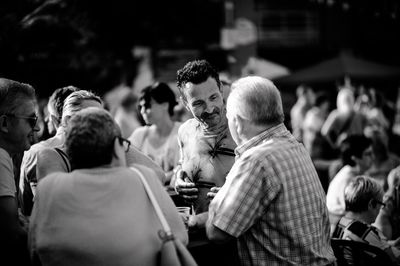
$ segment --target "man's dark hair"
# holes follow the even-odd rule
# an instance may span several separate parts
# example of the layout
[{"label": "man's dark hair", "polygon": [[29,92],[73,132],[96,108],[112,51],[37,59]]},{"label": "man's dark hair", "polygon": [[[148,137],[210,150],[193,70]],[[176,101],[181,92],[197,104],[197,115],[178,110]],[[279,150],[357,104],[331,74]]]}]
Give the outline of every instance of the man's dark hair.
[{"label": "man's dark hair", "polygon": [[155,100],[156,102],[160,104],[166,102],[168,102],[169,106],[168,111],[170,116],[173,116],[174,112],[174,107],[179,103],[177,103],[175,95],[171,88],[165,83],[161,82],[157,82],[150,86],[146,87],[141,91],[141,95],[139,99],[139,101],[144,101],[145,105],[149,105],[151,101],[151,99]]},{"label": "man's dark hair", "polygon": [[61,120],[64,102],[67,97],[72,93],[79,90],[79,88],[72,86],[66,86],[68,87],[64,87],[56,89],[52,94],[49,99],[49,104],[48,104],[52,109],[51,111],[49,107],[49,113],[53,115],[58,119]]},{"label": "man's dark hair", "polygon": [[354,156],[358,158],[361,158],[363,153],[366,149],[372,145],[372,141],[368,138],[362,135],[351,135],[342,141],[340,148],[343,165],[346,165],[355,166],[356,162],[355,164],[354,160],[350,157]]},{"label": "man's dark hair", "polygon": [[186,100],[184,92],[184,87],[186,83],[190,82],[194,84],[199,84],[204,82],[210,77],[215,79],[219,88],[221,87],[219,76],[217,72],[211,64],[205,60],[196,60],[187,63],[183,68],[177,71],[177,86],[182,98]]}]

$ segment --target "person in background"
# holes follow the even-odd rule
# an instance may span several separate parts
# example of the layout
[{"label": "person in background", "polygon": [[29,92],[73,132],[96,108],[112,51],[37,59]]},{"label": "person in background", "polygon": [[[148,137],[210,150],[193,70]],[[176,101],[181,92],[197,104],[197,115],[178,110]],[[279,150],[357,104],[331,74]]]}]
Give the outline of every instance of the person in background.
[{"label": "person in background", "polygon": [[93,93],[85,90],[77,90],[70,93],[63,103],[63,108],[60,114],[62,119],[59,120],[59,134],[57,134],[53,140],[52,145],[43,146],[35,151],[37,159],[36,164],[36,176],[37,182],[39,181],[48,174],[56,171],[69,172],[70,168],[68,158],[65,153],[65,129],[68,124],[68,122],[75,113],[87,107],[102,107],[103,103],[101,99]]},{"label": "person in background", "polygon": [[315,101],[315,105],[311,109],[307,111],[302,125],[303,133],[303,143],[313,159],[327,158],[326,149],[327,148],[323,138],[321,134],[321,130],[324,123],[326,119],[329,114],[330,103],[328,98],[326,94],[320,93],[316,95]]},{"label": "person in background", "polygon": [[400,164],[400,158],[389,150],[389,123],[383,115],[383,113],[379,111],[380,110],[375,108],[370,110],[367,114],[367,125],[363,133],[372,140],[372,146],[374,154],[374,158],[373,162],[371,166],[365,174],[378,181],[383,187],[385,191],[388,185],[387,180],[388,175],[390,171]]},{"label": "person in background", "polygon": [[[37,196],[32,214],[29,233],[29,245],[34,262],[40,262],[43,266],[84,265],[144,265],[148,266],[157,265],[158,256],[162,243],[158,233],[162,227],[140,179],[137,173],[127,167],[126,154],[130,147],[130,142],[122,137],[120,129],[108,112],[100,108],[90,107],[77,112],[69,121],[66,131],[65,148],[73,171],[69,173],[53,173],[38,183]],[[169,196],[159,182],[156,173],[148,168],[137,164],[133,166],[145,176],[176,238],[187,244],[188,236],[182,220]]]},{"label": "person in background", "polygon": [[209,193],[215,193],[225,182],[225,178],[234,163],[234,149],[236,146],[229,131],[226,116],[226,108],[222,93],[222,89],[218,74],[214,68],[205,60],[196,60],[187,63],[184,67],[177,72],[177,83],[181,98],[185,106],[192,114],[194,118],[187,120],[180,128],[178,132],[178,138],[180,149],[180,159],[176,174],[176,181],[175,185],[177,192],[187,200],[192,202],[196,215],[191,218],[188,226],[200,227],[204,228],[207,217],[207,213],[209,202],[207,195]]},{"label": "person in background", "polygon": [[119,107],[115,111],[114,119],[121,129],[123,137],[127,138],[138,128],[142,126],[142,124],[138,116],[138,108],[137,110],[138,99],[136,95],[132,92],[128,92],[124,97],[121,102]]},{"label": "person in background", "polygon": [[385,236],[389,239],[394,239],[400,237],[400,174],[400,166],[399,166],[391,170],[387,178],[387,182],[388,186],[387,191],[385,192],[383,200],[387,207],[382,208],[375,221],[374,225],[382,231]]},{"label": "person in background", "polygon": [[346,209],[345,215],[338,222],[332,237],[336,238],[362,242],[375,246],[385,251],[396,265],[400,265],[400,251],[398,248],[400,245],[400,238],[393,241],[388,241],[381,231],[372,225],[381,209],[385,208],[385,204],[382,203],[383,191],[381,186],[369,177],[363,176],[358,176],[349,182],[345,189],[344,194]]},{"label": "person in background", "polygon": [[270,80],[255,76],[242,78],[233,83],[227,106],[227,114],[229,129],[234,140],[238,145],[235,151],[237,158],[227,177],[225,183],[215,196],[209,207],[209,216],[206,227],[207,235],[211,240],[221,242],[237,237],[239,256],[242,265],[332,265],[335,260],[330,242],[328,213],[325,204],[325,194],[308,152],[283,125],[284,116],[280,92]]},{"label": "person in background", "polygon": [[40,130],[37,126],[36,103],[35,91],[33,87],[27,84],[22,83],[4,78],[0,78],[0,256],[1,264],[8,265],[29,265],[29,259],[26,247],[27,233],[19,221],[18,206],[16,195],[17,191],[14,176],[12,157],[29,149],[34,138],[34,132]]},{"label": "person in background", "polygon": [[[71,168],[68,156],[66,155],[64,146],[65,142],[65,131],[62,130],[59,137],[60,141],[59,145],[55,147],[47,147],[40,149],[37,153],[36,176],[38,181],[53,172],[70,172]],[[70,119],[79,111],[88,107],[96,107],[103,108],[103,103],[101,99],[93,93],[85,90],[80,90],[72,93],[65,99],[61,119],[61,127],[66,128]],[[132,147],[127,154],[127,161],[129,165],[134,162],[142,164],[154,170],[161,181],[165,179],[162,169],[149,158],[133,147]]]},{"label": "person in background", "polygon": [[371,165],[373,160],[372,141],[363,135],[353,135],[345,139],[341,144],[341,152],[342,164],[344,165],[331,181],[328,188],[326,204],[330,215],[331,231],[332,233],[337,222],[345,213],[345,204],[344,191],[346,187],[353,178],[366,172]]},{"label": "person in background", "polygon": [[33,200],[36,193],[37,179],[36,173],[37,159],[37,155],[39,151],[45,148],[53,148],[62,145],[64,141],[64,127],[61,126],[61,116],[62,118],[64,100],[72,93],[79,90],[79,89],[73,86],[69,86],[56,89],[50,97],[48,103],[47,108],[49,113],[47,125],[50,131],[53,127],[57,132],[53,137],[35,144],[27,151],[24,154],[20,168],[20,178],[19,186],[20,192],[19,197],[19,201],[22,213],[26,216],[30,216],[33,204]]},{"label": "person in background", "polygon": [[354,104],[355,100],[353,91],[349,88],[344,87],[338,92],[337,99],[337,108],[330,113],[321,130],[321,133],[326,139],[333,149],[339,149],[340,144],[347,136],[354,135],[362,135],[366,124],[366,119],[364,115],[354,110]]},{"label": "person in background", "polygon": [[139,100],[139,104],[140,112],[147,126],[137,128],[129,138],[133,146],[137,147],[138,149],[153,160],[164,170],[166,178],[162,183],[168,186],[174,174],[174,169],[177,165],[179,160],[179,147],[177,138],[178,130],[181,124],[172,120],[174,113],[174,108],[177,104],[175,94],[167,84],[162,82],[157,82],[152,85],[147,87],[142,90]]},{"label": "person in background", "polygon": [[315,98],[315,94],[312,88],[306,85],[300,85],[296,90],[297,100],[293,107],[291,108],[290,113],[292,132],[293,136],[299,141],[303,141],[303,124],[306,114],[311,108],[314,104]]}]

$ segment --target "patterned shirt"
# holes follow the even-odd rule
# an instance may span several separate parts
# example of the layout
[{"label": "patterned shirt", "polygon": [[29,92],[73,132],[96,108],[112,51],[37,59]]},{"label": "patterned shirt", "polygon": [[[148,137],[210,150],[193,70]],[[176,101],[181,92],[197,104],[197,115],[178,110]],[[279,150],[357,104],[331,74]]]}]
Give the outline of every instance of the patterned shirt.
[{"label": "patterned shirt", "polygon": [[365,223],[345,216],[340,219],[338,223],[332,236],[334,238],[344,239],[366,243],[373,246],[377,247],[383,250],[388,253],[392,260],[398,265],[400,262],[400,250],[395,247],[392,247],[388,244],[387,239],[380,230],[373,226]]},{"label": "patterned shirt", "polygon": [[325,203],[325,195],[315,169],[309,156],[303,145],[297,142],[282,123],[254,137],[236,149],[237,159],[226,179],[225,183],[210,205],[210,214],[213,225],[233,236],[238,238],[239,255],[242,265],[324,265],[332,263],[335,259],[330,244],[330,237],[328,215]]}]

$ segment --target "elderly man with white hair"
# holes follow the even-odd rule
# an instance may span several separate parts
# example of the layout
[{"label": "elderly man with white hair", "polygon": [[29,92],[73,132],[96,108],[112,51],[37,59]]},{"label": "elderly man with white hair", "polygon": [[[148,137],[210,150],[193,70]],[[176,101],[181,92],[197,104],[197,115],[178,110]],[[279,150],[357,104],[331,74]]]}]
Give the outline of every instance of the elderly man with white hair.
[{"label": "elderly man with white hair", "polygon": [[211,203],[209,209],[209,216],[206,227],[208,236],[211,240],[220,241],[237,238],[240,259],[242,265],[329,265],[334,263],[335,259],[330,245],[328,213],[325,204],[325,194],[310,157],[304,146],[295,139],[283,124],[284,117],[280,93],[270,80],[254,76],[239,79],[232,86],[232,90],[227,102],[227,117],[231,134],[238,146],[235,150],[236,161],[226,178],[226,181]]}]

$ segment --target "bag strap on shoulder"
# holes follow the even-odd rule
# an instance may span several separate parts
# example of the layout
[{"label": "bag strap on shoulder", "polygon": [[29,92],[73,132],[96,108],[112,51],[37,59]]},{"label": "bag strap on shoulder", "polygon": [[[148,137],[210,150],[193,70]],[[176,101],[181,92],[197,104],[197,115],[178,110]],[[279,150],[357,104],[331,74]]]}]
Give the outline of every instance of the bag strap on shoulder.
[{"label": "bag strap on shoulder", "polygon": [[155,197],[148,183],[142,173],[137,169],[133,167],[130,167],[130,169],[139,175],[141,181],[152,204],[160,221],[164,231],[165,231],[165,235],[164,236],[160,235],[160,237],[164,240],[168,240],[173,239],[173,236],[172,231]]},{"label": "bag strap on shoulder", "polygon": [[59,148],[54,148],[61,157],[65,164],[68,172],[71,172],[71,168],[68,156],[64,151]]}]

